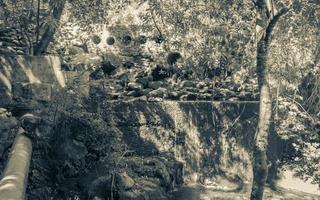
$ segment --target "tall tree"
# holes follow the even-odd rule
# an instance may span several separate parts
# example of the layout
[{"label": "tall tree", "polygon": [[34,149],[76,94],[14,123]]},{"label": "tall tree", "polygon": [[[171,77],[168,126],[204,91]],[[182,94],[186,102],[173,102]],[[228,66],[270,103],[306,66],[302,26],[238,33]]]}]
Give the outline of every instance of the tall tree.
[{"label": "tall tree", "polygon": [[48,26],[46,28],[39,42],[38,43],[38,39],[39,35],[37,33],[37,43],[34,52],[35,55],[40,55],[44,53],[47,49],[49,45],[52,40],[57,26],[56,25],[58,21],[59,21],[66,2],[65,0],[58,0],[54,1],[50,1],[50,5],[52,9],[52,23]]},{"label": "tall tree", "polygon": [[271,39],[272,31],[280,17],[288,11],[288,9],[284,8],[278,11],[275,7],[273,0],[257,0],[256,3],[257,12],[256,25],[257,54],[256,66],[258,78],[258,82],[260,93],[259,118],[258,125],[255,137],[255,143],[253,149],[253,179],[251,195],[251,200],[259,200],[263,199],[263,194],[268,172],[267,159],[267,154],[268,138],[272,112],[272,100],[271,96],[269,79],[270,75],[270,71],[267,63],[269,46]]}]

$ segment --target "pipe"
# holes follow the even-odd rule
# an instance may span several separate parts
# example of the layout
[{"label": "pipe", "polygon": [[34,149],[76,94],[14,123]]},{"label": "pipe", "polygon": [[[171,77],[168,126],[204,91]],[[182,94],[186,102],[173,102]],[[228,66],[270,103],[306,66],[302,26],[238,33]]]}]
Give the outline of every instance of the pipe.
[{"label": "pipe", "polygon": [[2,175],[2,178],[0,182],[0,200],[25,200],[25,194],[27,185],[28,175],[31,157],[32,151],[32,143],[30,139],[22,133],[19,133],[16,137],[13,145],[11,153],[10,153],[8,162],[4,171]]}]

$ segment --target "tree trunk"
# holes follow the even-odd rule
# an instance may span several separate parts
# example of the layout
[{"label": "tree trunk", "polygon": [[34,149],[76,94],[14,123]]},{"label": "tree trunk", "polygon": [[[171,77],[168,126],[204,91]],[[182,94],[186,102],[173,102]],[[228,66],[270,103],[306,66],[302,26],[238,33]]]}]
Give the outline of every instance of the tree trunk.
[{"label": "tree trunk", "polygon": [[[36,46],[35,50],[34,51],[34,55],[36,55],[38,56],[46,52],[47,49],[54,36],[56,27],[47,27],[39,42]],[[58,19],[59,21],[61,16],[64,8],[65,2],[65,0],[61,0],[54,6],[52,14],[54,19],[58,21]]]},{"label": "tree trunk", "polygon": [[263,198],[264,188],[267,178],[268,173],[267,156],[268,139],[271,119],[272,113],[272,100],[270,90],[270,86],[269,82],[270,72],[267,62],[268,58],[268,51],[271,38],[272,31],[276,23],[283,14],[287,12],[287,9],[283,9],[279,12],[276,11],[272,0],[257,0],[257,23],[256,27],[257,43],[257,64],[256,64],[260,94],[259,117],[258,125],[255,137],[255,141],[253,149],[253,179],[251,195],[251,200],[262,200]]},{"label": "tree trunk", "polygon": [[41,2],[42,1],[38,0],[37,5],[37,20],[36,18],[37,22],[36,37],[36,43],[37,45],[39,41],[40,31],[40,8]]},{"label": "tree trunk", "polygon": [[267,163],[267,156],[268,136],[270,124],[271,115],[272,111],[272,103],[271,99],[270,88],[268,80],[267,63],[267,50],[264,39],[258,43],[257,61],[258,79],[259,79],[260,93],[259,118],[257,131],[255,137],[255,142],[253,150],[253,182],[251,196],[251,200],[258,200],[263,199],[263,195],[265,183],[267,178],[267,170],[268,172]]}]

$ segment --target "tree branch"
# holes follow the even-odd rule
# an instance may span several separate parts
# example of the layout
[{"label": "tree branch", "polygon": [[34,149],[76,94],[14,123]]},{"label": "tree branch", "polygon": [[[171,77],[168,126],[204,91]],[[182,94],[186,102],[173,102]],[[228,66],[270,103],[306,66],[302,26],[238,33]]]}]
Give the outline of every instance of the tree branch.
[{"label": "tree branch", "polygon": [[274,17],[272,17],[266,29],[266,33],[265,37],[266,45],[268,45],[271,39],[272,33],[273,30],[279,20],[281,16],[285,15],[289,10],[289,8],[285,8],[281,9]]}]

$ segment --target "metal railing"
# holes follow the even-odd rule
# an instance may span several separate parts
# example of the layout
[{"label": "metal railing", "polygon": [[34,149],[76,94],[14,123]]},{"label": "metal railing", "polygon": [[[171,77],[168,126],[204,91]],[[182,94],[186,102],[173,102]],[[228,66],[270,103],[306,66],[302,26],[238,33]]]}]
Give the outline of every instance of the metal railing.
[{"label": "metal railing", "polygon": [[[27,186],[28,176],[31,159],[32,151],[32,142],[30,138],[25,134],[25,129],[21,128],[15,139],[10,152],[8,160],[5,169],[2,174],[2,177],[0,181],[0,200],[24,200]],[[36,122],[33,115],[27,114],[27,121],[31,119],[31,124]],[[22,125],[26,124],[24,116],[22,119]]]}]

